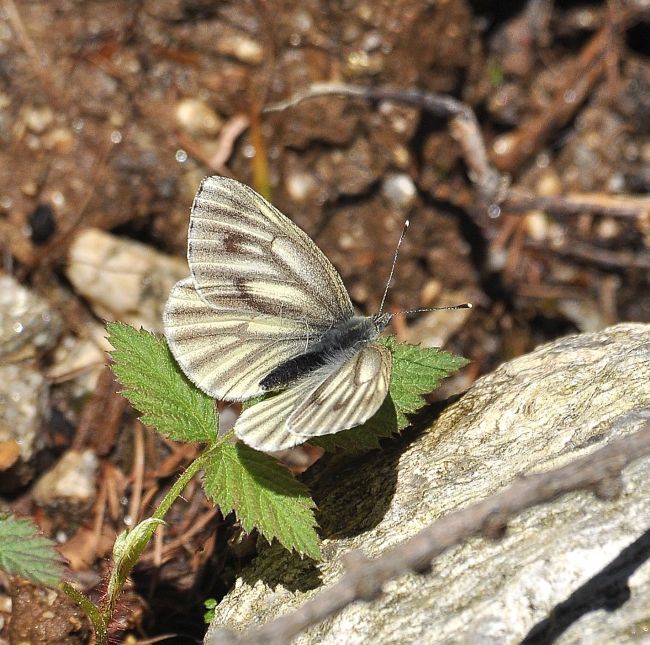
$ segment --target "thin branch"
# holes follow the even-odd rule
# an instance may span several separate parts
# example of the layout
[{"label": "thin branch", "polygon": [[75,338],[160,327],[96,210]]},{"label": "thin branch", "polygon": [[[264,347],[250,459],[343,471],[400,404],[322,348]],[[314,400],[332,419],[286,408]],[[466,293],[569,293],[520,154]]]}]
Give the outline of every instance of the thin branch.
[{"label": "thin branch", "polygon": [[614,25],[610,19],[586,44],[575,62],[563,76],[563,81],[559,84],[549,105],[541,112],[525,119],[515,130],[501,138],[501,142],[493,147],[493,161],[500,170],[506,172],[514,172],[527,162],[548,140],[573,119],[583,103],[608,69],[608,56],[611,52],[613,34],[619,34],[625,29],[642,19],[648,9],[631,7],[619,12]]},{"label": "thin branch", "polygon": [[633,461],[650,454],[650,422],[646,422],[640,431],[613,441],[608,445],[563,467],[546,472],[522,477],[505,489],[465,508],[440,518],[414,536],[375,559],[369,560],[359,552],[352,552],[346,560],[347,571],[336,584],[320,592],[294,612],[275,619],[258,628],[239,635],[225,628],[218,629],[207,642],[227,644],[285,643],[309,627],[339,612],[354,601],[373,599],[382,593],[382,586],[388,581],[409,571],[424,573],[428,571],[433,559],[448,549],[478,535],[494,539],[503,535],[509,521],[517,514],[531,507],[550,502],[567,493],[585,490],[594,492],[599,498],[611,500],[617,498],[623,490],[621,471]]},{"label": "thin branch", "polygon": [[507,181],[490,163],[478,122],[473,110],[466,104],[448,95],[414,89],[376,88],[343,83],[323,82],[312,84],[309,88],[285,100],[265,107],[263,113],[279,112],[296,106],[306,100],[326,96],[341,96],[358,97],[367,100],[387,100],[415,106],[425,110],[437,116],[450,119],[450,131],[461,147],[469,172],[470,178],[477,188],[482,199],[490,204],[501,200]]},{"label": "thin branch", "polygon": [[[536,196],[520,189],[509,189],[509,176],[501,174],[490,162],[486,146],[475,115],[471,107],[447,95],[411,89],[375,88],[343,83],[318,82],[287,99],[265,107],[262,113],[272,113],[284,111],[311,99],[327,96],[357,97],[366,100],[389,100],[418,107],[441,117],[448,118],[450,132],[461,148],[463,159],[468,169],[468,175],[477,190],[481,204],[491,217],[497,217],[501,211],[520,212],[535,209],[545,210],[552,213],[569,215],[587,212],[623,218],[649,217],[650,211],[650,198],[644,196],[626,195],[608,195],[596,193],[582,193],[548,197]],[[549,121],[546,116],[542,127],[539,123],[534,129],[536,137],[544,133]],[[531,136],[529,130],[522,130],[520,137]]]},{"label": "thin branch", "polygon": [[560,196],[538,196],[512,189],[501,205],[503,210],[511,212],[523,212],[531,210],[542,210],[561,215],[572,215],[584,213],[597,213],[614,217],[627,218],[650,217],[650,197],[629,195],[608,195],[600,193],[579,193]]},{"label": "thin branch", "polygon": [[570,72],[565,75],[563,81],[556,90],[553,99],[544,111],[526,118],[516,129],[504,136],[493,147],[496,165],[503,171],[512,172],[519,168],[539,150],[547,140],[574,117],[601,77],[605,69],[604,56],[609,40],[609,27],[606,26],[593,36],[581,52]]},{"label": "thin branch", "polygon": [[639,269],[646,270],[650,269],[650,253],[635,253],[627,251],[615,251],[599,248],[595,246],[574,240],[565,245],[556,247],[532,242],[527,242],[525,247],[537,250],[596,264],[612,269]]},{"label": "thin branch", "polygon": [[246,115],[240,114],[236,114],[224,124],[220,132],[215,150],[210,154],[208,167],[218,169],[223,175],[223,170],[233,151],[234,145],[239,136],[250,126],[250,120]]}]

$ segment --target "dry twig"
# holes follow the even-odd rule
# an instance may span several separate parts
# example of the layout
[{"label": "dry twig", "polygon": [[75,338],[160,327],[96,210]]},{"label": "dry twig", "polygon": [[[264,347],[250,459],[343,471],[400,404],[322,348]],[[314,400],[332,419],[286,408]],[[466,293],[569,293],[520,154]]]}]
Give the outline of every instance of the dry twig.
[{"label": "dry twig", "polygon": [[493,162],[501,171],[514,172],[542,147],[545,142],[572,119],[598,82],[607,71],[612,75],[612,43],[618,33],[642,17],[643,9],[631,8],[624,11],[614,20],[610,13],[610,19],[590,40],[581,51],[570,72],[556,90],[555,95],[547,109],[526,119],[518,128],[501,139],[501,144],[494,147]]},{"label": "dry twig", "polygon": [[245,114],[236,114],[225,123],[220,132],[217,142],[217,147],[208,158],[208,167],[215,169],[222,174],[227,162],[232,154],[235,142],[239,137],[250,125],[250,120]]},{"label": "dry twig", "polygon": [[494,148],[494,162],[501,171],[513,172],[524,164],[531,156],[537,152],[550,136],[566,125],[576,113],[605,70],[604,56],[609,40],[609,27],[605,26],[593,37],[583,50],[574,65],[572,72],[557,89],[553,100],[546,110],[527,119],[514,131],[502,137]]},{"label": "dry twig", "polygon": [[383,100],[394,101],[415,106],[441,117],[450,119],[450,131],[461,147],[469,172],[470,178],[475,185],[482,200],[488,203],[499,202],[508,182],[491,166],[475,114],[469,106],[448,95],[422,91],[415,89],[404,90],[400,89],[365,87],[351,84],[325,82],[312,84],[308,89],[285,100],[266,107],[262,112],[267,113],[283,111],[309,99],[325,96],[336,95],[358,97],[367,100]]},{"label": "dry twig", "polygon": [[[450,131],[462,150],[463,159],[469,171],[469,177],[477,191],[480,205],[492,217],[498,216],[502,211],[517,212],[540,209],[557,214],[597,213],[622,218],[648,217],[650,213],[650,199],[644,196],[622,195],[613,196],[596,193],[586,193],[544,197],[536,196],[520,189],[510,189],[508,176],[502,174],[492,165],[475,115],[472,108],[450,96],[412,89],[376,88],[342,83],[324,82],[312,84],[309,88],[283,101],[267,106],[262,112],[267,113],[280,112],[296,106],[307,100],[327,96],[342,96],[357,97],[367,100],[389,100],[419,107],[441,117],[448,118]],[[544,120],[523,126],[516,136],[522,149],[517,152],[517,163],[522,163],[528,147],[534,147],[548,134],[550,125],[557,122],[545,115]],[[587,65],[591,59],[602,55],[607,42],[604,31],[583,54],[582,64]],[[518,166],[508,159],[503,162],[509,170]],[[581,93],[585,92],[592,86],[582,80]],[[562,111],[562,119],[568,118],[568,112]]]},{"label": "dry twig", "polygon": [[424,573],[429,570],[432,560],[448,549],[478,534],[495,539],[502,535],[510,519],[525,509],[549,502],[564,494],[583,490],[592,491],[602,499],[616,499],[624,489],[620,473],[628,464],[650,453],[650,422],[646,422],[643,428],[630,435],[614,440],[608,445],[563,467],[546,472],[522,477],[502,491],[437,520],[410,539],[384,553],[381,557],[370,560],[358,552],[350,554],[348,570],[337,583],[319,593],[294,612],[277,618],[258,628],[238,636],[233,632],[224,628],[214,633],[207,645],[222,644],[284,643],[309,627],[339,612],[356,600],[370,600],[381,594],[383,584],[409,571]]},{"label": "dry twig", "polygon": [[142,515],[142,505],[141,507],[145,464],[144,436],[145,428],[141,421],[137,420],[134,423],[134,443],[133,456],[131,496],[128,513],[130,520],[130,526],[135,526],[139,522]]},{"label": "dry twig", "polygon": [[604,214],[612,217],[627,218],[650,217],[650,197],[645,196],[621,195],[608,195],[600,193],[579,193],[560,196],[536,196],[529,193],[512,189],[502,204],[502,209],[511,212],[524,212],[532,210],[543,210],[559,215],[574,215],[584,213],[593,213]]},{"label": "dry twig", "polygon": [[615,251],[599,248],[595,246],[574,240],[564,245],[555,247],[531,242],[526,243],[526,247],[546,252],[554,253],[561,256],[568,257],[596,264],[612,269],[637,269],[646,270],[650,269],[650,253],[635,253],[627,251]]}]

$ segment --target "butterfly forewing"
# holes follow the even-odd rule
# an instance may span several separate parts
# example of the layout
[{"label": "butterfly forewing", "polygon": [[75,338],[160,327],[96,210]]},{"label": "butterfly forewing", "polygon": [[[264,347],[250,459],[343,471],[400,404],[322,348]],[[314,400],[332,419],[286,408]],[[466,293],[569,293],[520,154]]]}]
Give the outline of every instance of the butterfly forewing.
[{"label": "butterfly forewing", "polygon": [[165,331],[171,351],[187,376],[203,390],[215,398],[230,400],[241,400],[259,395],[263,392],[259,384],[263,377],[280,363],[304,351],[308,331],[305,324],[298,321],[261,315],[244,316],[217,310],[204,302],[194,288],[192,277],[175,284],[165,308],[164,319]]},{"label": "butterfly forewing", "polygon": [[316,329],[324,329],[340,319],[354,314],[351,302],[339,275],[329,261],[305,233],[252,189],[233,180],[221,177],[208,177],[202,182],[192,208],[188,244],[188,260],[196,288],[204,300],[219,310],[242,314],[267,314],[301,321]]},{"label": "butterfly forewing", "polygon": [[338,432],[359,425],[374,415],[383,402],[388,391],[392,357],[387,347],[372,342],[337,365],[321,368],[289,389],[246,410],[237,421],[234,428],[236,435],[252,447],[265,451],[275,451],[285,449],[306,441],[309,437]]}]

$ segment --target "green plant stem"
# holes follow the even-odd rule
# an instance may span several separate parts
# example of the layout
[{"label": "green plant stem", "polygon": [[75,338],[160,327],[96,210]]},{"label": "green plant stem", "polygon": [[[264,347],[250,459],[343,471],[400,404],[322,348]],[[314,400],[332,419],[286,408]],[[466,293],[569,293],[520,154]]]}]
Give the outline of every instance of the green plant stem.
[{"label": "green plant stem", "polygon": [[94,628],[96,645],[107,645],[108,641],[108,624],[105,618],[96,606],[82,593],[78,591],[67,582],[60,582],[60,589],[81,607],[90,620]]},{"label": "green plant stem", "polygon": [[208,456],[216,448],[213,446],[204,451],[200,456],[195,459],[179,477],[170,489],[152,516],[152,518],[162,520],[178,497],[181,495],[184,489],[190,481],[202,467]]},{"label": "green plant stem", "polygon": [[[109,592],[101,609],[101,614],[107,625],[110,621],[119,596],[128,577],[158,526],[153,524],[146,538],[134,546],[128,558],[122,562],[120,567],[115,562],[108,586]],[[162,521],[176,500],[182,493],[189,482],[203,466],[204,462],[211,453],[221,442],[208,448],[196,459],[186,469],[179,477],[167,493],[158,507],[151,517]]]},{"label": "green plant stem", "polygon": [[[97,645],[108,645],[108,626],[112,618],[118,598],[129,575],[158,526],[154,524],[145,539],[138,542],[133,548],[127,559],[122,561],[122,567],[115,564],[108,585],[110,591],[105,600],[99,608],[84,595],[66,582],[61,583],[60,588],[83,609],[93,625]],[[225,442],[231,440],[233,433],[232,431],[223,436],[216,442],[204,450],[186,469],[179,477],[167,493],[150,519],[162,520],[193,477],[199,472],[210,455]]]}]

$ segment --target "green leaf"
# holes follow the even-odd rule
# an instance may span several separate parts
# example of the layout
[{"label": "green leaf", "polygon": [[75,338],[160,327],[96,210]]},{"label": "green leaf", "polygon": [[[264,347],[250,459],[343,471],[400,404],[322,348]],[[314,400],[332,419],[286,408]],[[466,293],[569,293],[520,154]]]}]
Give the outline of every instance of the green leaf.
[{"label": "green leaf", "polygon": [[219,506],[224,514],[234,511],[244,530],[249,532],[255,527],[269,542],[275,538],[286,548],[316,559],[320,559],[320,550],[314,514],[315,505],[306,487],[295,479],[287,469],[282,466],[273,458],[241,443],[233,444],[224,443],[215,450],[205,463],[204,487],[207,495]]},{"label": "green leaf", "polygon": [[215,598],[208,598],[203,603],[206,610],[203,615],[203,619],[205,623],[209,625],[214,619],[215,614],[215,610],[217,606],[218,602]]},{"label": "green leaf", "polygon": [[109,606],[114,607],[127,578],[159,525],[164,524],[163,520],[156,518],[149,518],[139,523],[131,531],[125,530],[116,538],[113,548],[113,566],[107,589],[107,595]]},{"label": "green leaf", "polygon": [[462,357],[454,355],[436,348],[426,348],[398,342],[392,337],[387,336],[378,339],[391,350],[393,356],[391,380],[388,397],[374,416],[359,427],[310,440],[313,444],[318,445],[329,451],[340,449],[354,451],[378,448],[380,438],[389,437],[410,425],[407,415],[415,412],[425,404],[424,394],[428,394],[439,386],[441,380],[470,362]]},{"label": "green leaf", "polygon": [[396,407],[398,427],[400,431],[410,424],[405,414],[414,413],[424,405],[426,401],[423,396],[438,388],[442,380],[469,363],[467,359],[441,350],[437,348],[427,348],[404,343],[398,343],[394,337],[381,337],[380,341],[390,348],[393,355],[392,375],[389,391]]},{"label": "green leaf", "polygon": [[38,534],[38,527],[29,519],[18,519],[9,515],[0,516],[0,568],[10,575],[19,575],[35,583],[52,586],[56,586],[61,581],[62,569],[61,557],[55,549],[54,542]]},{"label": "green leaf", "polygon": [[113,360],[112,369],[123,388],[122,393],[141,414],[142,421],[173,440],[187,442],[214,442],[217,437],[218,422],[213,399],[194,386],[179,369],[165,341],[144,330],[138,330],[121,323],[107,323],[108,339],[114,350],[111,354]]}]

